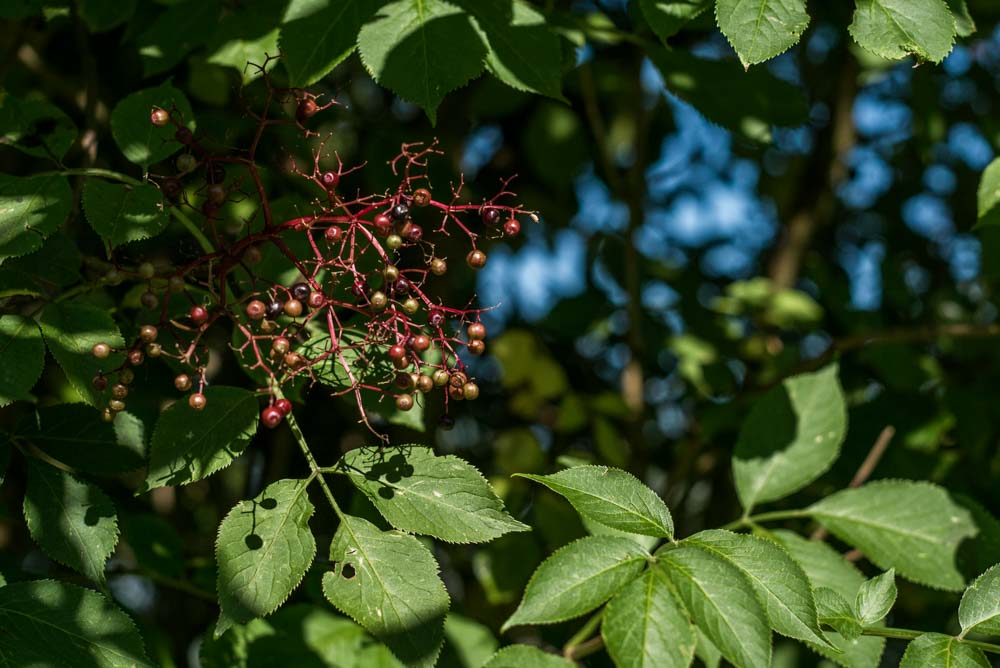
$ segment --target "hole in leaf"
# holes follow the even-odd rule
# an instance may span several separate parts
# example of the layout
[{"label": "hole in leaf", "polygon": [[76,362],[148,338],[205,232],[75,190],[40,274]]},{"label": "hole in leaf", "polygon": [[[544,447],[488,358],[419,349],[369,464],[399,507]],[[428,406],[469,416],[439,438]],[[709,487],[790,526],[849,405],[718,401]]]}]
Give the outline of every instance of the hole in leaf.
[{"label": "hole in leaf", "polygon": [[356,574],[355,568],[350,564],[344,564],[341,571],[341,574],[345,579],[349,580],[354,578]]}]

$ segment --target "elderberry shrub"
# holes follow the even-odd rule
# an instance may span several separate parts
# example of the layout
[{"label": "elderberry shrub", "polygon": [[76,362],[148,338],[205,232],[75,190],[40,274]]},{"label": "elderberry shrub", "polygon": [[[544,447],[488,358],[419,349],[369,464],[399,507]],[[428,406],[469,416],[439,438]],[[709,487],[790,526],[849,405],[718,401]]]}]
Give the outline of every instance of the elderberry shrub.
[{"label": "elderberry shrub", "polygon": [[[229,328],[238,358],[269,400],[260,417],[265,427],[276,428],[292,409],[284,393],[318,383],[332,388],[334,395],[352,395],[362,420],[371,430],[367,407],[386,398],[399,411],[411,411],[420,395],[440,392],[447,415],[450,402],[476,399],[479,393],[460,354],[483,355],[486,335],[479,308],[446,304],[435,293],[434,278],[448,273],[448,264],[437,245],[446,237],[466,239],[465,264],[476,270],[486,265],[487,253],[476,245],[481,240],[518,234],[519,218],[538,219],[519,204],[505,179],[496,194],[482,202],[463,199],[464,183],[437,190],[428,177],[428,161],[442,154],[435,143],[405,143],[389,163],[396,180],[377,193],[362,193],[344,186],[344,178],[361,170],[323,152],[321,141],[307,170],[293,165],[291,173],[308,181],[314,194],[297,205],[299,215],[283,218],[271,204],[256,156],[260,133],[280,123],[296,127],[306,141],[319,136],[307,127],[314,116],[334,106],[305,90],[274,87],[264,73],[268,106],[282,105],[287,116],[277,119],[272,108],[254,114],[260,129],[250,149],[219,152],[213,143],[188,131],[178,110],[150,109],[150,123],[161,128],[172,123],[184,150],[174,161],[176,172],[152,178],[170,203],[198,222],[215,247],[167,272],[144,264],[136,274],[148,284],[140,303],[158,318],[141,328],[139,335],[119,352],[103,342],[94,346],[93,354],[103,361],[113,352],[126,353],[122,367],[101,372],[93,381],[96,388],[108,387],[109,377],[162,356],[174,367],[176,389],[187,394],[187,405],[196,410],[205,409],[210,330]],[[260,219],[234,233],[224,227],[225,207],[248,197],[257,202]],[[256,272],[268,248],[298,277],[286,284]],[[124,409],[128,383],[119,376],[120,387],[102,413],[109,420]],[[176,300],[189,304],[184,317],[168,317]]]}]

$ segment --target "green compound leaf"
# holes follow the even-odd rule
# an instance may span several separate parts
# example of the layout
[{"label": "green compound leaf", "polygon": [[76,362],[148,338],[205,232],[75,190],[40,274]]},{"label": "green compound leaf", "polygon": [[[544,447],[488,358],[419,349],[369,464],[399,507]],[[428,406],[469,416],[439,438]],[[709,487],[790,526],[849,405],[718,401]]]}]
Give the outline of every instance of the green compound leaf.
[{"label": "green compound leaf", "polygon": [[149,238],[160,234],[167,226],[169,219],[163,207],[163,200],[159,189],[151,184],[136,186],[88,178],[84,191],[82,201],[86,217],[92,228],[114,247],[130,242]]},{"label": "green compound leaf", "polygon": [[815,597],[820,621],[832,627],[845,639],[850,642],[856,641],[861,635],[862,627],[850,603],[834,590],[826,587],[820,587],[815,590]]},{"label": "green compound leaf", "polygon": [[487,49],[471,17],[457,7],[443,0],[398,0],[382,7],[373,19],[362,27],[358,36],[358,45],[364,65],[378,83],[390,89],[402,98],[423,108],[433,124],[436,120],[436,111],[445,94],[464,85],[481,73],[485,65]]},{"label": "green compound leaf", "polygon": [[480,473],[471,465],[456,456],[436,456],[431,448],[413,445],[404,445],[388,458],[383,448],[360,448],[349,451],[342,459],[340,467],[358,489],[363,492],[392,526],[406,532],[430,535],[448,542],[461,543],[477,543],[486,542],[512,531],[526,531],[530,528],[515,520],[504,509],[503,504]]},{"label": "green compound leaf", "polygon": [[131,619],[114,604],[97,592],[62,582],[42,580],[12,583],[0,588],[0,626],[3,630],[2,658],[5,666],[86,666],[90,668],[150,668],[141,637]]},{"label": "green compound leaf", "polygon": [[35,157],[61,160],[76,140],[77,129],[74,123],[61,109],[46,101],[33,99],[23,100],[0,92],[0,145],[8,145]]},{"label": "green compound leaf", "polygon": [[988,668],[992,665],[980,649],[963,643],[955,637],[937,633],[926,633],[910,642],[899,664],[899,668]]},{"label": "green compound leaf", "polygon": [[430,667],[435,664],[443,641],[443,624],[451,602],[438,574],[438,566],[432,555],[417,538],[394,531],[382,531],[365,519],[344,515],[330,546],[330,557],[335,569],[324,574],[322,582],[324,595],[336,607],[361,625],[390,648],[401,661],[410,666]]},{"label": "green compound leaf", "polygon": [[18,315],[0,314],[0,358],[3,362],[0,366],[0,406],[5,406],[17,400],[30,399],[29,392],[39,378],[44,367],[45,348],[38,325],[31,319]]},{"label": "green compound leaf", "polygon": [[668,538],[673,536],[673,522],[667,506],[658,495],[629,473],[619,469],[602,466],[586,465],[571,468],[549,475],[516,474],[542,484],[566,498],[582,516],[613,528],[628,533]]},{"label": "green compound leaf", "polygon": [[316,552],[316,544],[308,523],[315,510],[307,495],[308,480],[280,480],[269,485],[257,498],[239,502],[221,522],[216,543],[216,561],[218,565],[217,588],[222,615],[236,622],[245,623],[256,617],[266,616],[278,608],[298,586],[312,562]]},{"label": "green compound leaf", "polygon": [[809,507],[806,511],[839,538],[859,549],[874,563],[884,569],[894,568],[903,577],[927,586],[948,590],[962,590],[965,582],[955,563],[957,550],[962,540],[976,535],[977,529],[968,511],[955,503],[944,489],[929,483],[898,480],[886,480],[869,483],[859,488],[840,491]]},{"label": "green compound leaf", "polygon": [[502,630],[518,625],[554,623],[574,618],[598,607],[639,575],[649,558],[649,554],[631,539],[609,536],[590,536],[575,541],[557,550],[539,566],[529,581],[520,605],[504,624]]},{"label": "green compound leaf", "polygon": [[897,592],[894,569],[890,570],[863,583],[860,588],[856,597],[855,608],[858,618],[862,625],[871,625],[882,620],[890,611],[896,599]]},{"label": "green compound leaf", "polygon": [[741,571],[748,579],[763,604],[772,628],[779,633],[788,637],[822,644],[827,642],[818,622],[816,607],[809,581],[803,569],[776,543],[759,537],[720,530],[707,530],[694,535],[684,540],[683,544],[696,546],[724,559]]},{"label": "green compound leaf", "polygon": [[981,176],[977,194],[978,216],[977,227],[1000,224],[1000,158],[996,158],[986,167]]},{"label": "green compound leaf", "polygon": [[162,413],[155,427],[151,444],[150,464],[143,491],[163,486],[184,485],[204,478],[227,466],[242,453],[257,430],[258,418],[258,401],[255,394],[240,388],[213,385],[204,391],[208,404],[200,411],[193,410],[185,400],[179,400]]},{"label": "green compound leaf", "polygon": [[[119,102],[112,112],[110,121],[113,138],[126,159],[145,168],[170,156],[181,148],[181,144],[174,139],[175,129],[172,123],[164,127],[156,127],[150,121],[150,113],[153,107],[160,107],[170,112],[174,116],[180,116],[177,120],[193,131],[195,127],[193,114],[189,102],[183,93],[167,82],[158,87],[142,90],[129,95]],[[192,5],[196,13],[199,8],[210,3],[197,2]],[[183,11],[191,11],[190,7]]]},{"label": "green compound leaf", "polygon": [[639,0],[639,6],[646,21],[660,40],[665,43],[688,23],[698,17],[713,5],[713,0]]},{"label": "green compound leaf", "polygon": [[892,60],[902,59],[912,54],[921,59],[937,63],[942,61],[952,49],[956,32],[956,22],[944,0],[856,0],[855,12],[848,30],[857,43],[863,48],[880,57]]},{"label": "green compound leaf", "polygon": [[110,398],[110,386],[101,392],[94,389],[92,379],[100,373],[118,368],[124,362],[124,353],[115,351],[107,359],[97,359],[91,352],[96,343],[103,342],[114,348],[120,349],[124,347],[124,341],[112,317],[100,308],[84,303],[65,301],[50,304],[45,308],[40,321],[41,330],[49,350],[66,375],[71,385],[83,399],[92,406],[103,407]]},{"label": "green compound leaf", "polygon": [[29,458],[27,485],[24,500],[24,515],[31,536],[49,556],[95,581],[104,582],[104,565],[116,546],[119,534],[115,509],[110,499],[96,486],[83,482],[68,474],[36,459]]},{"label": "green compound leaf", "polygon": [[838,379],[838,366],[834,364],[814,373],[802,374],[788,379],[768,392],[756,403],[742,426],[733,456],[733,470],[737,491],[744,508],[748,511],[758,504],[782,498],[804,487],[828,470],[838,456],[847,428],[847,409]]},{"label": "green compound leaf", "polygon": [[986,571],[970,584],[963,594],[959,608],[958,615],[963,634],[971,632],[991,636],[1000,636],[1000,566],[994,566]]},{"label": "green compound leaf", "polygon": [[112,423],[104,422],[97,411],[85,404],[59,404],[40,408],[32,418],[19,425],[17,436],[31,443],[51,457],[78,470],[95,474],[112,474],[135,470],[145,464],[145,429],[143,423],[135,416],[126,412],[119,413]]},{"label": "green compound leaf", "polygon": [[716,16],[719,27],[736,51],[744,67],[763,62],[782,53],[796,44],[808,25],[810,20],[804,0],[718,0],[716,6]]},{"label": "green compound leaf", "polygon": [[506,646],[492,656],[481,668],[573,668],[576,664],[560,656],[546,652],[536,647],[522,644]]},{"label": "green compound leaf", "polygon": [[684,607],[677,599],[662,569],[650,568],[639,578],[631,582],[610,600],[604,611],[602,622],[602,635],[609,654],[618,668],[648,668],[654,666],[666,668],[686,668],[692,661],[696,644],[695,630]]},{"label": "green compound leaf", "polygon": [[308,86],[320,80],[354,51],[358,43],[359,32],[366,21],[371,18],[382,3],[374,0],[293,0],[286,11],[279,39],[284,65],[289,74],[290,84],[294,86]]},{"label": "green compound leaf", "polygon": [[71,190],[66,178],[58,175],[46,175],[22,178],[0,173],[0,261],[28,254],[41,249],[45,239],[63,224],[70,212],[73,199]]},{"label": "green compound leaf", "polygon": [[728,561],[698,547],[682,545],[678,547],[659,551],[657,555],[657,567],[665,573],[697,625],[727,660],[743,668],[766,668],[770,665],[771,649],[770,632],[766,614],[751,584],[743,573]]}]

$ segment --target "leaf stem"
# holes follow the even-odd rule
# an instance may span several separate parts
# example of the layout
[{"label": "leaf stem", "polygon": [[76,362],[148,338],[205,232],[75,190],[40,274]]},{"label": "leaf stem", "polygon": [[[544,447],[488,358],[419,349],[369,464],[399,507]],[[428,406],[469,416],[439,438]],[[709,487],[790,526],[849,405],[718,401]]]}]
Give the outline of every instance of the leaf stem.
[{"label": "leaf stem", "polygon": [[[929,631],[923,631],[908,629],[889,627],[866,627],[862,629],[862,635],[905,640],[912,640],[922,635],[925,635]],[[954,636],[956,641],[972,646],[987,652],[996,653],[1000,654],[1000,645],[985,642],[970,640],[958,636]]]},{"label": "leaf stem", "polygon": [[582,651],[593,639],[587,640],[599,627],[603,617],[603,608],[592,616],[588,620],[565,644],[562,651],[564,657],[571,660],[579,656],[578,652]]},{"label": "leaf stem", "polygon": [[180,210],[177,206],[170,207],[171,213],[188,231],[197,241],[204,252],[210,254],[215,252],[214,246],[187,214]]},{"label": "leaf stem", "polygon": [[142,185],[142,181],[135,178],[119,172],[111,170],[99,168],[71,168],[57,171],[40,173],[38,176],[50,175],[55,174],[69,176],[100,177],[136,186]]},{"label": "leaf stem", "polygon": [[748,515],[720,527],[721,529],[730,530],[747,527],[760,523],[766,522],[809,517],[810,513],[804,509],[790,510],[774,511],[752,515]]},{"label": "leaf stem", "polygon": [[[319,466],[294,416],[293,412],[289,412],[285,418],[297,443],[306,459],[312,474],[311,478],[316,479],[338,518],[343,518],[344,514],[335,499],[329,486],[321,474],[327,470]],[[277,400],[285,398],[279,386],[274,386],[274,395]]]}]

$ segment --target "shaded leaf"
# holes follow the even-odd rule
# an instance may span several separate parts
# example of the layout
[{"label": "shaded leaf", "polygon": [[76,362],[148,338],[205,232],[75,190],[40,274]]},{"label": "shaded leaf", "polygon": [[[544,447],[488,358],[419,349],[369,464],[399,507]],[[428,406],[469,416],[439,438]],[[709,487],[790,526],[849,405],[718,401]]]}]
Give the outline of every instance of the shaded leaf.
[{"label": "shaded leaf", "polygon": [[90,473],[103,474],[119,473],[136,469],[142,466],[145,460],[144,425],[138,418],[127,412],[120,413],[112,423],[104,422],[97,411],[85,404],[59,404],[40,408],[34,416],[18,427],[18,436],[30,442],[51,457],[76,469]]},{"label": "shaded leaf", "polygon": [[[242,82],[246,84],[260,76],[266,55],[274,57],[279,54],[278,37],[281,18],[284,7],[284,2],[237,6],[235,10],[225,15],[219,23],[206,48],[207,54],[206,62],[233,68],[240,72]],[[273,59],[268,66],[269,71],[278,61]],[[288,53],[283,56],[287,62]]]},{"label": "shaded leaf", "polygon": [[[490,628],[470,618],[454,613],[449,613],[445,620],[444,631],[447,642],[445,646],[445,653],[453,652],[460,665],[464,668],[478,668],[487,662],[498,649],[498,642]],[[442,664],[446,663],[443,656]]]},{"label": "shaded leaf", "polygon": [[848,30],[858,44],[875,55],[892,60],[900,59],[912,54],[923,60],[941,62],[952,49],[956,30],[955,20],[943,0],[856,0],[855,12]]},{"label": "shaded leaf", "polygon": [[[154,126],[150,121],[151,110],[156,106],[168,111],[180,122],[191,130],[195,128],[194,118],[189,102],[183,93],[168,83],[159,86],[135,92],[122,99],[113,109],[110,120],[113,138],[126,159],[145,168],[170,156],[182,147],[174,138],[176,130],[172,124],[162,127]],[[196,14],[212,2],[197,2],[188,7],[183,5],[170,10],[180,9],[191,14]]]},{"label": "shaded leaf", "polygon": [[112,28],[131,18],[135,10],[136,0],[79,0],[79,14],[91,32],[102,32]]},{"label": "shaded leaf", "polygon": [[44,367],[45,349],[37,322],[23,316],[8,314],[2,314],[0,318],[0,358],[3,362],[0,366],[0,406],[4,406],[17,400],[30,399],[29,392],[39,378]]},{"label": "shaded leaf", "polygon": [[76,140],[77,128],[71,119],[58,107],[46,101],[33,99],[18,99],[9,94],[0,93],[0,145],[9,145],[27,154],[37,157],[61,160]]},{"label": "shaded leaf", "polygon": [[1000,636],[1000,564],[987,570],[969,585],[963,594],[959,607],[958,616],[963,633],[973,632],[991,636]]},{"label": "shaded leaf", "polygon": [[665,43],[688,23],[699,16],[706,10],[713,6],[713,0],[639,0],[639,6],[643,15],[650,27],[660,40]]},{"label": "shaded leaf", "polygon": [[899,668],[988,668],[992,665],[980,649],[963,643],[955,637],[937,633],[926,633],[910,642],[899,664]]},{"label": "shaded leaf", "polygon": [[87,220],[93,229],[113,246],[156,236],[166,228],[169,219],[163,207],[163,201],[160,189],[150,184],[135,186],[96,179],[87,179],[82,201]]},{"label": "shaded leaf", "polygon": [[374,0],[293,0],[286,11],[279,39],[284,65],[289,74],[290,84],[296,86],[308,86],[320,80],[355,50],[362,26],[379,8],[381,2]]},{"label": "shaded leaf", "polygon": [[765,61],[782,53],[796,44],[808,25],[810,20],[804,0],[717,0],[716,15],[719,27],[734,48],[745,67]]},{"label": "shaded leaf", "polygon": [[64,223],[72,207],[72,192],[65,177],[53,174],[22,178],[0,173],[0,261],[34,252],[42,248],[44,240]]},{"label": "shaded leaf", "polygon": [[[187,54],[206,43],[218,23],[220,8],[220,0],[199,0],[195,2],[185,2],[166,8],[136,39],[145,77],[169,70],[182,61]],[[129,157],[134,162],[142,163]],[[156,162],[159,158],[149,162]]]},{"label": "shaded leaf", "polygon": [[968,36],[976,31],[976,25],[970,14],[965,0],[946,0],[955,20],[957,35],[964,37]]}]

